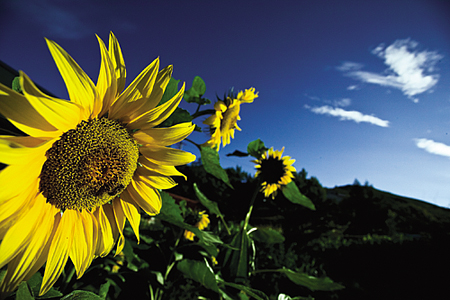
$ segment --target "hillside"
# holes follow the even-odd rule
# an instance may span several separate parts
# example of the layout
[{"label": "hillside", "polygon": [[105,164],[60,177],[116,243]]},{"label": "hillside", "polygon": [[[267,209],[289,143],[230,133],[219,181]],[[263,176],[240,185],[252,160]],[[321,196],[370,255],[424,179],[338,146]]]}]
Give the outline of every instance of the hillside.
[{"label": "hillside", "polygon": [[[251,283],[253,288],[266,290],[271,286],[271,294],[275,295],[282,291],[291,296],[308,295],[317,299],[429,299],[435,297],[439,298],[446,291],[450,276],[446,270],[450,263],[450,257],[447,246],[450,245],[450,210],[419,200],[407,198],[381,191],[369,186],[350,185],[326,189],[322,187],[317,179],[313,177],[308,179],[303,169],[297,175],[295,180],[300,190],[314,202],[317,211],[311,211],[301,206],[293,204],[280,195],[274,200],[264,200],[261,196],[257,199],[254,212],[250,221],[253,226],[274,228],[285,236],[285,242],[277,244],[269,244],[257,243],[258,258],[256,262],[256,269],[275,269],[283,266],[304,271],[316,276],[327,276],[346,287],[342,290],[331,292],[313,292],[295,285],[282,276],[265,273],[253,275]],[[202,178],[197,183],[202,191],[211,199],[216,200],[227,221],[232,222],[240,222],[247,209],[249,194],[255,187],[253,179],[246,173],[233,169],[227,170],[235,190],[231,190],[210,176],[203,176],[202,169],[195,166],[183,171],[188,175],[189,181],[177,187],[181,194],[195,198],[189,187],[194,178]]]}]

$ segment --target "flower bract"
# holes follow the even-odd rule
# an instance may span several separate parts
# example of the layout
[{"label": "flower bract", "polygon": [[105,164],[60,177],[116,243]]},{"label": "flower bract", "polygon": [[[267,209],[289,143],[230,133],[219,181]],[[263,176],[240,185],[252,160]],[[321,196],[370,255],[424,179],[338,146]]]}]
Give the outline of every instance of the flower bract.
[{"label": "flower bract", "polygon": [[296,161],[288,156],[282,156],[284,150],[284,146],[281,150],[274,150],[271,148],[267,151],[263,153],[259,159],[252,161],[257,164],[255,167],[257,170],[254,177],[259,177],[261,181],[261,192],[263,192],[265,197],[271,196],[273,200],[277,194],[278,190],[282,189],[287,184],[292,181],[293,173],[297,170],[291,165]]},{"label": "flower bract", "polygon": [[252,103],[254,99],[258,97],[258,92],[255,93],[255,88],[251,88],[244,91],[240,91],[236,97],[228,97],[224,100],[217,101],[214,105],[215,114],[212,115],[206,119],[203,123],[210,126],[211,137],[204,145],[212,148],[219,149],[222,142],[223,146],[225,146],[231,142],[231,138],[234,138],[235,129],[241,131],[236,122],[241,119],[239,115],[240,109],[240,105],[243,103]]},{"label": "flower bract", "polygon": [[159,59],[154,60],[125,89],[126,69],[120,46],[115,36],[110,33],[108,49],[99,37],[101,64],[96,85],[64,49],[53,41],[47,40],[48,47],[66,85],[70,101],[52,97],[41,92],[25,73],[20,72],[20,82],[23,94],[18,93],[0,84],[0,113],[27,136],[0,136],[0,162],[7,165],[0,173],[0,269],[7,264],[7,272],[0,284],[1,292],[13,291],[21,281],[27,280],[46,263],[40,294],[45,294],[57,280],[70,257],[78,277],[82,276],[94,258],[106,256],[117,243],[116,253],[120,253],[124,246],[123,228],[127,218],[139,241],[140,210],[150,215],[158,214],[161,208],[161,198],[158,190],[172,188],[176,183],[170,176],[184,176],[174,167],[192,162],[196,158],[193,154],[169,147],[187,137],[195,129],[191,123],[184,123],[165,128],[156,127],[171,115],[181,101],[184,91],[184,85],[174,97],[165,103],[158,105],[171,76],[172,66],[159,70]]}]

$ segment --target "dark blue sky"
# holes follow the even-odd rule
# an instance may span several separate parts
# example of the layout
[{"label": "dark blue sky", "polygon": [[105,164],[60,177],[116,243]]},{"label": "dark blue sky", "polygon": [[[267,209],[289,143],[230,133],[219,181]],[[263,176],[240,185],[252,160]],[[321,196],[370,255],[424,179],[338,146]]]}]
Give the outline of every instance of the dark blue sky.
[{"label": "dark blue sky", "polygon": [[[241,130],[231,144],[220,150],[223,166],[241,165],[246,170],[254,174],[253,164],[247,158],[225,157],[236,149],[245,150],[248,142],[260,137],[267,146],[279,149],[285,145],[285,154],[295,158],[297,170],[305,169],[327,187],[352,183],[356,177],[362,184],[367,180],[379,189],[436,203],[442,206],[450,206],[450,69],[450,5],[448,1],[403,0],[391,1],[101,1],[25,1],[1,0],[0,5],[0,59],[16,69],[23,70],[36,82],[61,98],[67,98],[65,87],[46,46],[44,37],[54,40],[62,46],[95,81],[99,71],[100,56],[95,33],[106,41],[110,30],[114,32],[122,47],[130,81],[147,65],[159,55],[162,66],[174,64],[174,77],[190,84],[195,75],[200,75],[207,84],[206,96],[214,101],[216,94],[222,96],[231,86],[238,90],[255,87],[261,96],[251,104],[242,104],[240,125]],[[201,143],[207,139],[206,134],[194,133],[193,139]],[[187,145],[185,149],[197,153],[195,147]],[[192,111],[194,107],[182,105]]]}]

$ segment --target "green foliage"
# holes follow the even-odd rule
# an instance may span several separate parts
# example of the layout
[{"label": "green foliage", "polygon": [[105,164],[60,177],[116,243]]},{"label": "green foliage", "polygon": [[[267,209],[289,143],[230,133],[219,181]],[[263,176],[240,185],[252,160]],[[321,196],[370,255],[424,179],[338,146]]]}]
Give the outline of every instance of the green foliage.
[{"label": "green foliage", "polygon": [[253,141],[248,144],[247,149],[248,154],[258,159],[259,159],[264,152],[268,150],[268,148],[266,148],[263,142],[259,139]]},{"label": "green foliage", "polygon": [[180,261],[177,265],[177,269],[183,273],[186,276],[200,283],[207,288],[217,292],[219,292],[219,288],[216,281],[215,276],[212,270],[208,265],[206,261],[200,261],[185,259]]},{"label": "green foliage", "polygon": [[344,288],[343,286],[334,282],[328,277],[319,278],[300,272],[296,272],[289,269],[284,268],[282,269],[276,270],[286,275],[290,280],[298,285],[304,286],[308,288],[312,291],[318,291],[316,290],[325,291],[330,291],[339,290]]},{"label": "green foliage", "polygon": [[268,228],[262,227],[258,227],[256,231],[252,231],[251,236],[255,241],[262,242],[270,244],[281,243],[283,243],[285,240],[284,236],[279,232],[269,227]]},{"label": "green foliage", "polygon": [[189,103],[196,103],[200,105],[204,105],[209,104],[212,102],[208,99],[204,98],[201,97],[205,94],[206,90],[206,86],[205,83],[201,77],[197,76],[193,79],[192,87],[187,90],[186,91],[184,96],[185,100]]},{"label": "green foliage", "polygon": [[220,160],[219,155],[217,151],[211,148],[202,146],[201,149],[201,160],[204,167],[206,171],[217,178],[221,180],[231,188],[233,188],[230,182],[227,174],[220,164]]},{"label": "green foliage", "polygon": [[287,199],[293,203],[302,205],[312,210],[315,210],[315,207],[311,200],[300,192],[295,182],[292,181],[285,186],[281,188],[281,190],[283,194]]},{"label": "green foliage", "polygon": [[218,216],[223,216],[220,211],[217,203],[210,200],[200,191],[196,183],[195,182],[193,186],[196,194],[202,205],[206,207],[211,214],[214,214]]}]

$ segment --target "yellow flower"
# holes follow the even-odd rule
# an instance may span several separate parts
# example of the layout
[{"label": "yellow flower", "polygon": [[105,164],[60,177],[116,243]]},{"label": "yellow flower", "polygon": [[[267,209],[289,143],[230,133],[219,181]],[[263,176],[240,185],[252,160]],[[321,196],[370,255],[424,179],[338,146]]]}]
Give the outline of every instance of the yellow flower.
[{"label": "yellow flower", "polygon": [[140,209],[151,215],[158,214],[161,208],[161,200],[158,190],[171,188],[176,184],[170,176],[183,175],[174,167],[192,162],[195,158],[193,154],[167,147],[182,140],[192,132],[195,127],[190,123],[179,124],[169,128],[153,128],[165,120],[177,107],[184,93],[184,87],[170,100],[157,107],[171,76],[172,65],[159,71],[159,59],[154,60],[125,90],[126,70],[120,46],[115,36],[110,33],[108,50],[100,37],[101,66],[96,86],[66,51],[53,41],[47,40],[47,44],[66,85],[70,101],[55,98],[42,93],[24,72],[19,72],[23,96],[0,84],[0,113],[28,136],[0,136],[0,162],[8,165],[0,174],[0,268],[8,264],[7,271],[0,285],[0,291],[5,292],[14,290],[22,280],[27,280],[46,263],[40,295],[46,293],[59,277],[69,257],[75,266],[78,278],[82,276],[94,258],[106,256],[118,241],[116,253],[120,253],[124,245],[123,228],[127,218],[139,240]]},{"label": "yellow flower", "polygon": [[[206,212],[204,211],[198,213],[197,218],[198,220],[194,226],[201,230],[205,229],[209,224],[210,222],[208,214],[204,213]],[[193,232],[186,230],[184,232],[184,237],[189,240],[193,241],[194,239],[195,234]]]},{"label": "yellow flower", "polygon": [[252,103],[254,99],[258,97],[258,93],[255,93],[255,88],[251,88],[244,91],[240,91],[235,99],[228,97],[223,101],[221,99],[214,104],[215,113],[206,119],[203,123],[210,126],[211,138],[204,145],[208,147],[219,149],[222,141],[224,147],[231,142],[231,138],[234,138],[235,129],[241,131],[236,122],[241,119],[239,115],[240,109],[240,105],[243,103]]},{"label": "yellow flower", "polygon": [[274,151],[272,147],[266,152],[257,160],[252,161],[257,164],[255,167],[257,169],[255,177],[260,177],[262,181],[261,187],[262,185],[261,191],[264,192],[265,197],[269,197],[271,195],[273,200],[277,194],[277,191],[283,187],[281,186],[287,185],[292,179],[294,177],[292,173],[297,170],[291,165],[296,161],[289,156],[281,157],[284,150],[284,146],[281,151]]}]

